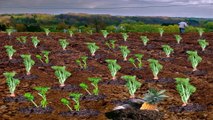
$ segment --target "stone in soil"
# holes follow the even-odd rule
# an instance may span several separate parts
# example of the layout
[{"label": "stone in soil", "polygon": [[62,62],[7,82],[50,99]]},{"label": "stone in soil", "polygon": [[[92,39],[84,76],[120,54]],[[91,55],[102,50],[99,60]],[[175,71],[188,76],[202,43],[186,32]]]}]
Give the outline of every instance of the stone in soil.
[{"label": "stone in soil", "polygon": [[6,102],[19,102],[28,101],[22,96],[18,96],[14,97],[7,97],[3,98],[3,101]]},{"label": "stone in soil", "polygon": [[106,96],[102,94],[98,95],[92,95],[86,94],[88,95],[85,95],[80,98],[81,100],[90,101],[97,101],[102,100],[106,98]]},{"label": "stone in soil", "polygon": [[207,71],[202,70],[199,70],[195,71],[188,71],[184,72],[184,74],[189,75],[201,76],[205,76],[207,73]]},{"label": "stone in soil", "polygon": [[204,111],[208,108],[204,105],[201,105],[197,103],[193,103],[195,104],[189,104],[185,106],[173,106],[169,107],[169,111],[174,112],[195,112]]},{"label": "stone in soil", "polygon": [[85,110],[75,111],[61,112],[62,113],[58,113],[63,116],[76,116],[83,117],[81,116],[86,117],[93,116],[97,116],[101,113],[100,112],[96,110],[86,109]]},{"label": "stone in soil", "polygon": [[99,84],[106,85],[125,85],[126,83],[126,81],[118,79],[114,80],[104,80],[100,82],[99,83]]},{"label": "stone in soil", "polygon": [[53,111],[53,108],[48,106],[46,108],[38,107],[39,108],[35,107],[32,107],[20,108],[19,111],[26,114],[33,114],[31,113],[35,114],[39,114],[50,113]]},{"label": "stone in soil", "polygon": [[175,83],[175,79],[171,78],[159,78],[158,80],[150,79],[145,80],[145,83]]}]

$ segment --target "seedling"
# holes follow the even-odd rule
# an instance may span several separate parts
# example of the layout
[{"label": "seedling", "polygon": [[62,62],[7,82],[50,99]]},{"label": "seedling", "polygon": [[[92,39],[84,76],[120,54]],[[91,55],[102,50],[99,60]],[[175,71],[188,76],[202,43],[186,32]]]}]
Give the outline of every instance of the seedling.
[{"label": "seedling", "polygon": [[68,43],[66,39],[59,39],[59,43],[63,49],[64,50],[66,50],[66,48],[69,44],[69,41]]},{"label": "seedling", "polygon": [[129,97],[131,98],[135,98],[135,93],[137,89],[141,87],[141,83],[140,82],[136,80],[136,76],[124,75],[126,76],[122,76],[122,80],[123,79],[127,81],[126,86],[128,89],[131,96]]},{"label": "seedling", "polygon": [[121,46],[119,47],[124,59],[124,61],[127,61],[127,57],[130,52],[130,51],[127,46]]},{"label": "seedling", "polygon": [[144,45],[145,47],[149,41],[149,38],[146,36],[140,36],[141,39]]},{"label": "seedling", "polygon": [[90,51],[91,55],[94,56],[95,56],[95,52],[100,48],[95,44],[97,43],[87,43],[87,46]]},{"label": "seedling", "polygon": [[49,36],[50,30],[48,28],[44,28],[44,29],[46,36]]},{"label": "seedling", "polygon": [[117,60],[106,59],[108,60],[104,60],[108,63],[108,69],[110,70],[112,77],[113,80],[116,80],[116,76],[117,72],[121,69],[121,66],[117,64]]},{"label": "seedling", "polygon": [[39,43],[40,42],[37,37],[33,36],[31,37],[32,41],[32,42],[35,48],[37,48],[37,46]]},{"label": "seedling", "polygon": [[72,37],[74,33],[72,30],[68,29],[68,34],[69,32],[70,37]]},{"label": "seedling", "polygon": [[202,49],[202,51],[205,51],[205,48],[210,44],[204,39],[199,39],[198,42]]},{"label": "seedling", "polygon": [[47,91],[51,88],[47,87],[35,87],[34,89],[38,91],[38,95],[42,97],[42,99],[40,103],[40,104],[42,108],[46,108],[46,107],[48,103],[46,97],[46,95]]},{"label": "seedling", "polygon": [[149,89],[148,91],[144,96],[143,100],[145,101],[142,105],[140,109],[141,110],[154,110],[158,111],[157,107],[157,103],[158,103],[164,99],[168,97],[169,96],[167,96],[163,93],[165,93],[165,90],[162,90],[158,91],[154,89]]},{"label": "seedling", "polygon": [[34,96],[30,93],[25,93],[24,96],[27,100],[32,102],[34,105],[34,106],[38,108],[39,107],[34,101]]},{"label": "seedling", "polygon": [[110,40],[105,43],[109,49],[115,49],[115,44],[116,40]]},{"label": "seedling", "polygon": [[62,98],[61,100],[62,104],[68,107],[70,111],[73,111],[71,107],[70,108],[70,103],[66,98]]},{"label": "seedling", "polygon": [[161,69],[162,71],[163,66],[157,61],[159,60],[152,59],[148,59],[149,65],[153,73],[155,81],[156,80],[158,80],[158,74],[160,71]]},{"label": "seedling", "polygon": [[25,44],[27,41],[27,36],[21,36],[16,38],[20,43]]},{"label": "seedling", "polygon": [[200,37],[202,37],[203,33],[204,33],[204,29],[202,28],[197,28],[198,32]]},{"label": "seedling", "polygon": [[84,89],[90,96],[91,94],[88,89],[88,85],[84,83],[80,83],[79,87],[80,86],[83,90]]},{"label": "seedling", "polygon": [[55,70],[55,75],[58,79],[60,84],[60,87],[64,87],[65,86],[64,82],[65,82],[67,78],[71,76],[71,73],[65,70],[67,68],[64,66],[52,66],[51,68]]},{"label": "seedling", "polygon": [[182,39],[183,38],[179,35],[175,35],[175,38],[178,44],[180,44],[180,42]]},{"label": "seedling", "polygon": [[7,32],[8,36],[12,36],[11,35],[14,31],[14,29],[10,28],[8,29],[6,29],[6,34]]},{"label": "seedling", "polygon": [[108,34],[107,30],[101,30],[102,34],[104,37],[106,39],[109,33]]},{"label": "seedling", "polygon": [[[50,51],[48,51],[44,50],[44,52],[43,50],[41,55],[36,55],[37,60],[38,58],[43,64],[45,60],[46,65],[47,64],[49,63],[49,57]],[[44,60],[43,62],[43,58],[44,56]]]},{"label": "seedling", "polygon": [[76,60],[76,62],[80,67],[82,69],[87,69],[87,61],[88,57],[86,56],[81,56],[80,58]]},{"label": "seedling", "polygon": [[[136,60],[134,58],[129,58],[129,62],[133,64],[135,68],[137,68],[141,69],[142,67],[142,59],[143,55],[141,54],[135,54],[136,59]],[[137,59],[138,64],[136,66],[136,61]]]},{"label": "seedling", "polygon": [[197,69],[198,64],[202,61],[202,59],[197,53],[197,51],[188,51],[186,52],[188,55],[188,59],[191,63],[193,68],[193,71],[196,71]]},{"label": "seedling", "polygon": [[24,54],[20,56],[23,58],[23,59],[25,67],[27,74],[28,75],[32,74],[30,72],[30,71],[32,67],[35,63],[31,58],[31,55]]},{"label": "seedling", "polygon": [[158,31],[159,29],[160,37],[162,37],[163,36],[164,30],[163,28],[159,28]]},{"label": "seedling", "polygon": [[191,95],[196,91],[196,87],[195,87],[189,83],[190,79],[188,78],[175,78],[176,82],[177,86],[176,84],[176,89],[180,95],[181,99],[183,103],[182,107],[183,106],[186,106],[188,103],[188,101]]},{"label": "seedling", "polygon": [[14,77],[16,73],[14,72],[6,72],[2,74],[6,77],[6,82],[9,88],[9,90],[11,94],[10,96],[13,97],[15,97],[15,92],[17,85],[21,82],[19,80],[14,78]]},{"label": "seedling", "polygon": [[162,45],[163,50],[168,58],[169,56],[170,58],[170,54],[174,51],[173,48],[172,48],[168,45]]},{"label": "seedling", "polygon": [[99,93],[98,84],[101,80],[101,78],[91,78],[91,77],[87,79],[90,81],[92,86],[94,86],[93,93],[94,95],[98,95]]},{"label": "seedling", "polygon": [[80,97],[83,95],[79,93],[70,93],[69,95],[76,104],[74,106],[75,110],[78,111],[80,110],[80,101],[79,103]]},{"label": "seedling", "polygon": [[4,48],[5,48],[9,58],[9,60],[13,60],[12,59],[13,54],[17,51],[14,49],[13,50],[13,46],[11,46],[5,45]]},{"label": "seedling", "polygon": [[127,33],[122,33],[122,38],[123,36],[124,41],[127,41],[128,37],[129,37]]}]

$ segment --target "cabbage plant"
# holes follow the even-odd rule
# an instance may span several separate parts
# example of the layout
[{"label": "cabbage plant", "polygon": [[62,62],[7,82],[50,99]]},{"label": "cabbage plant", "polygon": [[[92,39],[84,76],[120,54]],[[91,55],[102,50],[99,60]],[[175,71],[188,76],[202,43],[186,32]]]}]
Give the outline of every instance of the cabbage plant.
[{"label": "cabbage plant", "polygon": [[87,61],[88,57],[86,56],[81,56],[80,58],[76,60],[76,62],[80,67],[82,69],[87,69]]},{"label": "cabbage plant", "polygon": [[23,59],[23,60],[27,74],[28,75],[32,74],[30,72],[30,71],[32,67],[35,63],[34,60],[31,59],[31,55],[26,54],[22,54],[21,56]]},{"label": "cabbage plant", "polygon": [[122,38],[123,36],[124,41],[127,41],[128,37],[129,37],[127,33],[122,33]]},{"label": "cabbage plant", "polygon": [[95,52],[100,48],[95,44],[97,43],[87,43],[87,46],[90,51],[91,55],[94,56],[95,56]]},{"label": "cabbage plant", "polygon": [[65,82],[67,78],[71,76],[71,73],[67,71],[65,66],[54,66],[50,67],[54,70],[55,70],[55,75],[58,79],[60,84],[60,87],[64,87],[65,86],[64,82]]},{"label": "cabbage plant", "polygon": [[116,80],[116,76],[117,72],[121,69],[121,66],[117,64],[117,60],[107,59],[108,60],[104,60],[108,63],[108,69],[110,70],[112,77],[113,80]]},{"label": "cabbage plant", "polygon": [[200,37],[202,37],[203,33],[204,33],[204,29],[202,28],[197,28],[198,32]]},{"label": "cabbage plant", "polygon": [[11,35],[14,31],[15,30],[11,28],[7,28],[9,29],[6,29],[6,34],[7,32],[8,36],[12,36]]},{"label": "cabbage plant", "polygon": [[140,38],[142,41],[144,45],[145,47],[149,41],[149,38],[146,36],[140,36]]},{"label": "cabbage plant", "polygon": [[44,33],[45,31],[46,36],[49,36],[50,30],[48,28],[44,28]]},{"label": "cabbage plant", "polygon": [[[129,58],[129,62],[132,64],[133,64],[134,67],[137,68],[141,69],[142,67],[142,60],[143,54],[135,54],[134,56],[137,58]],[[136,60],[137,62],[139,64],[136,64]]]},{"label": "cabbage plant", "polygon": [[34,47],[37,48],[38,43],[39,45],[40,40],[37,40],[39,39],[35,36],[33,36],[31,37],[32,41]]},{"label": "cabbage plant", "polygon": [[102,34],[104,37],[106,39],[109,33],[108,34],[107,30],[101,30]]},{"label": "cabbage plant", "polygon": [[159,28],[158,31],[159,29],[160,37],[162,37],[163,36],[164,30],[163,28]]},{"label": "cabbage plant", "polygon": [[19,36],[21,37],[17,37],[16,40],[18,40],[20,43],[25,44],[27,41],[27,36]]},{"label": "cabbage plant", "polygon": [[76,104],[75,103],[74,107],[76,111],[80,111],[80,97],[83,95],[79,93],[70,93],[69,95]]},{"label": "cabbage plant", "polygon": [[197,53],[197,51],[188,51],[186,52],[188,55],[188,59],[191,63],[193,68],[193,71],[196,71],[197,69],[198,64],[202,61],[202,59]]},{"label": "cabbage plant", "polygon": [[123,56],[124,61],[127,61],[127,57],[130,52],[130,51],[127,46],[121,46],[119,47],[121,52]]},{"label": "cabbage plant", "polygon": [[158,80],[158,73],[162,70],[163,66],[157,61],[159,60],[152,59],[148,59],[149,65],[153,73],[155,81],[156,80]]},{"label": "cabbage plant", "polygon": [[110,49],[115,49],[115,44],[116,40],[110,40],[106,42],[105,45]]},{"label": "cabbage plant", "polygon": [[74,33],[71,29],[68,29],[68,34],[69,32],[70,37],[72,37]]},{"label": "cabbage plant", "polygon": [[17,51],[14,49],[13,50],[13,46],[5,45],[4,48],[5,48],[9,58],[9,60],[13,60],[12,59],[13,54]]},{"label": "cabbage plant", "polygon": [[162,48],[165,53],[167,57],[170,57],[170,54],[175,50],[172,48],[168,45],[162,45]]},{"label": "cabbage plant", "polygon": [[182,39],[183,38],[179,35],[175,35],[175,38],[178,44],[180,44],[180,42]]},{"label": "cabbage plant", "polygon": [[202,51],[205,51],[205,48],[210,44],[204,39],[199,39],[198,42],[202,49]]},{"label": "cabbage plant", "polygon": [[64,50],[66,50],[66,48],[69,44],[69,41],[68,43],[66,39],[59,39],[59,43],[63,49]]}]

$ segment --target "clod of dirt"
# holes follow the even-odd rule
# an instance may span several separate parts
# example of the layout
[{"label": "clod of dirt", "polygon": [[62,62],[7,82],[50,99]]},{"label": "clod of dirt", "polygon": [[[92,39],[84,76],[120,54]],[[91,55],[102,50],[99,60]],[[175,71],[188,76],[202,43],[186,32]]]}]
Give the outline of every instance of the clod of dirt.
[{"label": "clod of dirt", "polygon": [[175,79],[171,78],[160,78],[157,80],[151,79],[145,80],[145,83],[175,83]]},{"label": "clod of dirt", "polygon": [[19,111],[26,114],[33,114],[31,113],[35,114],[39,114],[50,113],[53,111],[53,108],[48,106],[49,107],[44,108],[40,107],[36,108],[38,107],[32,107],[20,108]]},{"label": "clod of dirt", "polygon": [[116,80],[104,80],[99,83],[101,86],[101,84],[104,85],[125,85],[126,83],[126,81],[122,80],[118,80],[120,79]]},{"label": "clod of dirt", "polygon": [[32,74],[28,75],[24,74],[18,74],[14,76],[16,77],[15,78],[19,79],[20,80],[34,80],[39,78],[39,76]]},{"label": "clod of dirt", "polygon": [[118,100],[112,100],[111,103],[115,104],[118,106],[113,109],[123,108],[126,109],[130,108],[134,109],[132,108],[136,109],[140,109],[141,106],[144,102],[144,100],[139,98],[134,98],[130,99]]},{"label": "clod of dirt", "polygon": [[19,102],[28,101],[22,96],[18,96],[14,97],[7,97],[3,98],[3,101],[6,102]]},{"label": "clod of dirt", "polygon": [[102,94],[98,95],[91,95],[87,94],[89,95],[85,95],[80,98],[81,100],[90,101],[97,101],[102,100],[106,98],[106,96]]},{"label": "clod of dirt", "polygon": [[202,70],[199,70],[195,71],[187,71],[183,73],[187,75],[201,76],[205,76],[207,73],[207,71]]},{"label": "clod of dirt", "polygon": [[185,106],[181,107],[183,106],[173,106],[169,107],[169,111],[174,112],[193,112],[204,111],[208,108],[204,105],[201,105],[197,103],[193,103],[195,104],[189,104]]},{"label": "clod of dirt", "polygon": [[62,113],[58,113],[63,116],[76,116],[83,117],[81,116],[86,117],[93,116],[97,116],[101,113],[100,112],[96,110],[86,109],[85,110],[75,111],[61,112]]},{"label": "clod of dirt", "polygon": [[79,90],[81,88],[79,86],[73,85],[65,85],[64,87],[56,86],[51,87],[51,89],[56,90],[69,91]]},{"label": "clod of dirt", "polygon": [[168,57],[170,58],[160,58],[160,60],[166,62],[170,62],[174,61],[174,58]]}]

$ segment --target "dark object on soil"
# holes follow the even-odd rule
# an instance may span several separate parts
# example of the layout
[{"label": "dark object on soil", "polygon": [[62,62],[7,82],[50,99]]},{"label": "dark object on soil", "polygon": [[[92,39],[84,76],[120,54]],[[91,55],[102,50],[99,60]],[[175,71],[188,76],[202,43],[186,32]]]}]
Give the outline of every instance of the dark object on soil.
[{"label": "dark object on soil", "polygon": [[4,58],[0,60],[0,65],[3,64],[1,65],[11,64],[15,64],[22,63],[22,59],[16,59],[14,58],[10,60],[8,58]]},{"label": "dark object on soil", "polygon": [[204,105],[201,105],[197,103],[193,103],[195,104],[189,104],[185,106],[175,106],[169,107],[169,111],[174,112],[193,112],[204,111],[208,108]]},{"label": "dark object on soil", "polygon": [[106,85],[125,85],[126,83],[126,81],[122,80],[118,80],[120,79],[116,80],[104,80],[100,82],[99,83],[99,84]]},{"label": "dark object on soil", "polygon": [[49,107],[44,108],[40,107],[36,108],[38,107],[32,107],[20,108],[19,111],[26,114],[32,114],[30,113],[38,114],[51,113],[53,110],[53,108],[48,106]]},{"label": "dark object on soil", "polygon": [[163,113],[156,111],[146,110],[130,109],[125,109],[123,110],[116,110],[109,112],[105,113],[105,115],[108,119],[117,120],[161,120],[163,117]]},{"label": "dark object on soil", "polygon": [[85,116],[83,117],[95,116],[99,115],[100,112],[96,110],[92,110],[86,109],[87,110],[73,111],[63,112],[59,113],[60,115],[65,116]]},{"label": "dark object on soil", "polygon": [[184,72],[184,74],[189,75],[201,76],[205,76],[207,73],[207,71],[202,70],[199,70],[195,71],[188,71]]},{"label": "dark object on soil", "polygon": [[60,50],[62,51],[57,51],[52,54],[71,54],[73,52],[70,50]]},{"label": "dark object on soil", "polygon": [[95,67],[91,66],[89,66],[85,69],[80,68],[76,68],[73,70],[78,71],[91,71],[91,72],[95,71]]},{"label": "dark object on soil", "polygon": [[117,109],[126,109],[130,108],[134,109],[132,108],[136,109],[140,109],[140,108],[144,102],[144,100],[139,98],[133,98],[135,99],[130,99],[118,100],[114,100],[110,102],[117,105],[118,106],[114,108],[114,110]]},{"label": "dark object on soil", "polygon": [[28,75],[24,74],[18,74],[14,76],[16,77],[15,78],[19,79],[20,80],[34,80],[39,78],[39,76],[32,74]]},{"label": "dark object on soil", "polygon": [[81,100],[90,101],[97,101],[105,99],[107,97],[105,95],[101,94],[97,96],[98,95],[90,95],[88,94],[83,96],[79,99]]},{"label": "dark object on soil", "polygon": [[169,57],[167,58],[161,58],[159,59],[165,62],[170,62],[174,61],[174,58]]},{"label": "dark object on soil", "polygon": [[7,97],[3,98],[3,101],[6,102],[19,102],[28,101],[22,96],[18,96],[14,97]]},{"label": "dark object on soil", "polygon": [[151,79],[145,80],[145,83],[175,83],[175,79],[171,78],[160,78],[157,80]]},{"label": "dark object on soil", "polygon": [[73,85],[65,85],[64,87],[60,87],[59,85],[57,86],[50,87],[52,88],[50,89],[57,90],[70,91],[79,90],[81,88],[79,86]]}]

